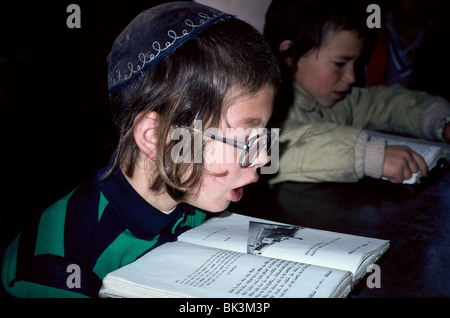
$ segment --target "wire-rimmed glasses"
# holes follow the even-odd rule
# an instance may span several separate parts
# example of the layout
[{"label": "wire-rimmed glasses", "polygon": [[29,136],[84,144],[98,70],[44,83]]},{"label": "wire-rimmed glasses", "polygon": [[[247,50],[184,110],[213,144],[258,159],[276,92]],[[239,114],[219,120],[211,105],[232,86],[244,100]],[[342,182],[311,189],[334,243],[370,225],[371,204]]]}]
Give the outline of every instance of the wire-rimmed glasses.
[{"label": "wire-rimmed glasses", "polygon": [[264,128],[265,132],[256,135],[247,140],[245,144],[236,140],[216,135],[209,132],[193,128],[186,127],[178,124],[174,124],[181,128],[189,129],[195,132],[200,133],[204,136],[214,140],[220,141],[226,144],[230,145],[243,151],[239,157],[239,166],[242,168],[246,168],[252,165],[254,161],[258,158],[263,154],[269,156],[271,151],[272,147],[278,140],[280,129],[276,128],[268,129]]}]

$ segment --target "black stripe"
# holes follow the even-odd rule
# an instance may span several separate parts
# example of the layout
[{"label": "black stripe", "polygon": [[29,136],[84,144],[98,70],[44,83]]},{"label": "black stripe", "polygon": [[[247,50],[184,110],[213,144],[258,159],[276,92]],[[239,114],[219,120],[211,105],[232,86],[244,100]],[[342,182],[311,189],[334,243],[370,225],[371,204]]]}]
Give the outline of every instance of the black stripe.
[{"label": "black stripe", "polygon": [[34,256],[39,226],[40,218],[38,218],[25,229],[20,235],[17,254],[17,262],[16,269],[17,271],[29,260]]},{"label": "black stripe", "polygon": [[65,255],[67,258],[84,262],[86,261],[88,252],[92,237],[95,232],[98,222],[98,208],[100,197],[100,190],[95,176],[78,187],[68,201],[66,213],[64,235],[64,247]]},{"label": "black stripe", "polygon": [[[78,293],[91,297],[97,297],[102,284],[102,282],[95,273],[82,263],[74,262],[60,256],[49,254],[42,254],[35,257],[24,264],[22,266],[16,277],[11,284],[11,288],[16,281],[27,281],[46,286]],[[77,275],[79,285],[70,288],[68,282],[73,282],[72,278],[72,274]],[[72,264],[76,264],[78,266],[77,273],[67,268]]]},{"label": "black stripe", "polygon": [[109,203],[105,208],[101,219],[98,225],[95,233],[91,241],[92,242],[89,248],[89,254],[85,264],[89,265],[92,269],[97,264],[98,259],[105,250],[107,248],[113,243],[120,234],[126,230],[126,227],[114,211],[112,206]]}]

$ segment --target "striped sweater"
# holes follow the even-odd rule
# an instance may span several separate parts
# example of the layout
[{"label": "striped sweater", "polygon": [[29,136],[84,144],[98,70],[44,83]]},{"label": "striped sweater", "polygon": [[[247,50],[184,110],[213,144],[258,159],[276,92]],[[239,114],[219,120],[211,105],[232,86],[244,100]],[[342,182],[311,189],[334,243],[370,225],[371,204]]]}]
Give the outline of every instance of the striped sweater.
[{"label": "striped sweater", "polygon": [[[149,204],[132,188],[120,170],[105,180],[100,179],[106,168],[104,168],[69,194],[45,210],[38,221],[22,232],[8,247],[3,258],[1,273],[3,286],[12,296],[20,297],[97,297],[103,277],[108,273],[130,263],[139,257],[165,242],[175,241],[182,232],[199,225],[205,220],[206,214],[186,204],[180,204],[171,214],[164,214]],[[73,274],[80,274],[75,278]]]}]

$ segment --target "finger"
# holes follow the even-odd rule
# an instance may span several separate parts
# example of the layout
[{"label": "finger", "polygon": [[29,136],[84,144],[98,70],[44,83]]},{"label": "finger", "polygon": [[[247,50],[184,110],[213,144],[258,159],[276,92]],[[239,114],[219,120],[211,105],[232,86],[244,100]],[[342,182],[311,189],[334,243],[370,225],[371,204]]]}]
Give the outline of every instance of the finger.
[{"label": "finger", "polygon": [[391,183],[398,184],[402,182],[403,181],[400,181],[397,179],[393,177],[389,177],[388,179]]},{"label": "finger", "polygon": [[395,169],[397,170],[393,171],[392,172],[388,178],[389,181],[396,184],[401,183],[404,181],[405,172],[403,171],[407,168],[404,167],[399,168],[401,169]]},{"label": "finger", "polygon": [[416,165],[416,169],[410,168],[416,164],[412,164],[414,163],[408,161],[408,163],[402,170],[402,181],[405,180],[407,180],[411,178],[414,172],[412,171],[418,171],[418,169]]},{"label": "finger", "polygon": [[413,151],[412,155],[416,165],[417,165],[418,169],[417,171],[421,170],[422,175],[426,177],[428,173],[428,168],[426,163],[424,159],[418,154],[414,152]]},{"label": "finger", "polygon": [[400,175],[389,177],[388,180],[392,183],[397,184],[402,183],[404,179],[403,180],[403,176],[401,173]]},{"label": "finger", "polygon": [[405,157],[404,158],[406,162],[406,164],[403,169],[403,172],[405,180],[407,180],[411,178],[414,173],[422,172],[422,175],[425,176],[427,175],[427,167],[425,162],[423,158],[418,154],[409,148],[408,150]]}]

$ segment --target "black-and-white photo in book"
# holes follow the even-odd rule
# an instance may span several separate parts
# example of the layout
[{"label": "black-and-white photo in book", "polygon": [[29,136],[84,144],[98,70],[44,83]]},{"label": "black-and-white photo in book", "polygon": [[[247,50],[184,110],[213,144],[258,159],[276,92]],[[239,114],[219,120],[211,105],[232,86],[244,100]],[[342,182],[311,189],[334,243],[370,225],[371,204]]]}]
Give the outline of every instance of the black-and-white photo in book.
[{"label": "black-and-white photo in book", "polygon": [[352,285],[366,274],[368,267],[376,262],[389,248],[389,241],[288,225],[228,212],[224,212],[220,215],[212,218],[203,224],[180,235],[178,241],[164,244],[131,263],[107,275],[103,281],[103,286],[100,292],[100,297],[166,297],[239,298],[243,297],[256,298],[323,298],[346,297],[351,291]]}]

